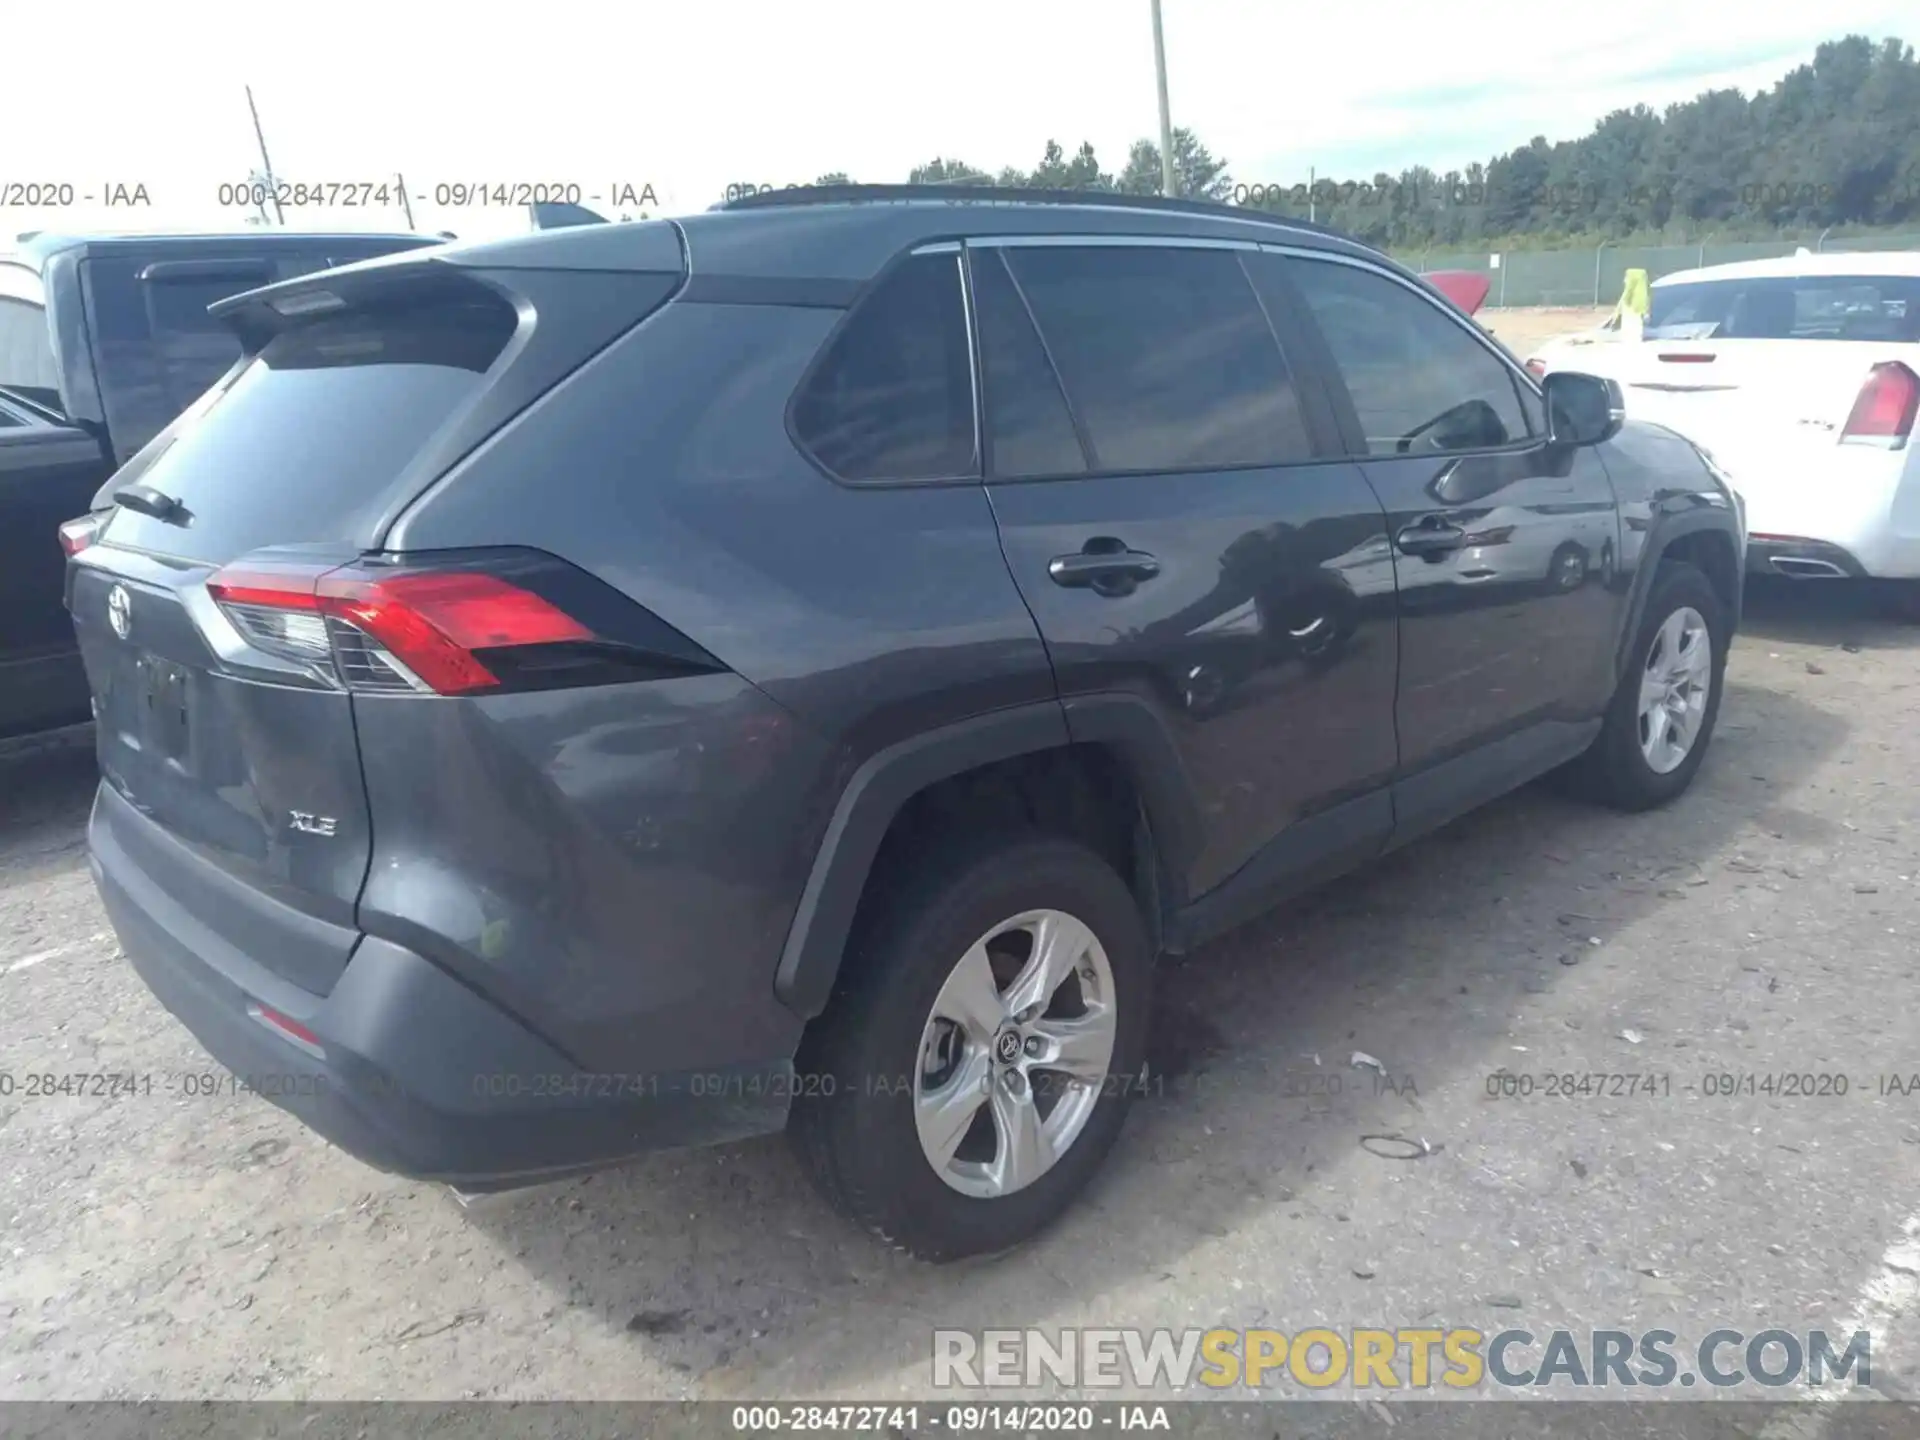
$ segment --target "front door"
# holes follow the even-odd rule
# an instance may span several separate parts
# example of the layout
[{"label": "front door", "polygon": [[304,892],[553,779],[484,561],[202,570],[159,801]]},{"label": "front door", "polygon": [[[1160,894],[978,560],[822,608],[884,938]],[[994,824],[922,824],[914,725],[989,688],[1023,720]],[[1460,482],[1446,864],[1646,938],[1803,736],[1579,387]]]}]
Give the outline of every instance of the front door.
[{"label": "front door", "polygon": [[1251,248],[1178,242],[1049,239],[968,243],[985,387],[990,494],[1010,567],[1048,647],[1070,720],[1082,698],[1119,691],[1145,704],[1171,738],[1199,812],[1198,843],[1174,880],[1187,899],[1228,888],[1254,908],[1273,889],[1381,846],[1391,823],[1384,786],[1394,766],[1395,617],[1384,513],[1357,466],[1341,458],[1323,394],[1296,381],[1245,267]]},{"label": "front door", "polygon": [[1400,604],[1400,667],[1396,714],[1402,777],[1415,777],[1477,751],[1481,761],[1434,788],[1411,784],[1401,793],[1401,827],[1421,829],[1505,786],[1511,772],[1578,746],[1612,690],[1613,641],[1623,600],[1616,497],[1595,451],[1548,444],[1542,400],[1530,381],[1470,323],[1410,282],[1364,263],[1263,255],[1262,264],[1282,264],[1318,334],[1344,436],[1387,512]]}]

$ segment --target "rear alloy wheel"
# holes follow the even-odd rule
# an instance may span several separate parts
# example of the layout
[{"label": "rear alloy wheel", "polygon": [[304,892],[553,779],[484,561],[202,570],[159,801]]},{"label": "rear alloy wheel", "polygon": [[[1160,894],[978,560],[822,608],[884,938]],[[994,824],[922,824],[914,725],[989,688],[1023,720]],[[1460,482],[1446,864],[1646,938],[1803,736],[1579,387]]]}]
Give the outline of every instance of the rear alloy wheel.
[{"label": "rear alloy wheel", "polygon": [[1144,1058],[1151,953],[1136,901],[1110,865],[1079,843],[1041,835],[959,837],[874,882],[879,888],[856,930],[837,992],[802,1044],[790,1131],[803,1164],[826,1197],[897,1247],[937,1262],[1005,1250],[1026,1239],[1064,1212],[1113,1146]]},{"label": "rear alloy wheel", "polygon": [[1013,917],[981,938],[956,964],[932,1007],[923,1035],[914,1088],[915,1118],[924,1155],[944,1182],[962,1194],[992,1199],[1021,1190],[1048,1172],[1079,1138],[1098,1101],[1112,1055],[1116,1029],[1112,972],[1103,947],[1084,923],[1061,911],[1043,909]]},{"label": "rear alloy wheel", "polygon": [[1687,789],[1708,748],[1720,700],[1727,647],[1722,604],[1707,577],[1690,563],[1664,563],[1653,581],[1633,650],[1593,746],[1568,769],[1575,788],[1618,809],[1641,810],[1663,804]]}]

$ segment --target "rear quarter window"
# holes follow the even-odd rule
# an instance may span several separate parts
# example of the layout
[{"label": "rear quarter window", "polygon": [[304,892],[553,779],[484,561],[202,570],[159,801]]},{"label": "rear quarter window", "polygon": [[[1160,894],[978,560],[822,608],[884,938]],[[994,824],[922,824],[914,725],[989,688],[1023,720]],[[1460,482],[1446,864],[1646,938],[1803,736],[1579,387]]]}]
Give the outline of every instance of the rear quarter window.
[{"label": "rear quarter window", "polygon": [[958,254],[911,255],[882,278],[833,336],[795,398],[791,413],[795,437],[829,473],[845,481],[873,483],[948,479],[977,475],[971,364]]}]

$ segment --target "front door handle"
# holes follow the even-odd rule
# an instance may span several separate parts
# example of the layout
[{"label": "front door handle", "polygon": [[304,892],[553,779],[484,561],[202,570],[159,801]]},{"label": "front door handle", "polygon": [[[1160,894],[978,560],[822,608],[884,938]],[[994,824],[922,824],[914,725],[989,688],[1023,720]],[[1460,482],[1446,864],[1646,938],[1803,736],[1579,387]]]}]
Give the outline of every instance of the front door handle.
[{"label": "front door handle", "polygon": [[1103,536],[1089,541],[1081,553],[1056,556],[1048,564],[1048,574],[1055,583],[1067,588],[1089,588],[1104,596],[1119,596],[1131,593],[1139,583],[1160,574],[1160,562],[1150,554],[1130,549],[1121,542]]},{"label": "front door handle", "polygon": [[1448,522],[1430,519],[1402,528],[1395,537],[1398,548],[1405,554],[1435,559],[1463,547],[1466,532],[1461,528]]}]

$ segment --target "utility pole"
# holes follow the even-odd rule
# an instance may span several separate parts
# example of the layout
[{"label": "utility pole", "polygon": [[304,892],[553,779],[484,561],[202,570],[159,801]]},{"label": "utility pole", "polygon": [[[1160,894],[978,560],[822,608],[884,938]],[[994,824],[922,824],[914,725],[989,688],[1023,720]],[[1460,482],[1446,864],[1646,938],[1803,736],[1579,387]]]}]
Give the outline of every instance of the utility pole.
[{"label": "utility pole", "polygon": [[[250,85],[246,85],[245,89],[260,152],[267,186],[270,192],[276,189],[272,170],[257,109]],[[276,194],[274,194],[274,206],[278,223],[284,227],[284,213]]]},{"label": "utility pole", "polygon": [[1316,200],[1317,172],[1314,167],[1310,167],[1309,176],[1309,223],[1315,223],[1317,216]]},{"label": "utility pole", "polygon": [[1158,104],[1163,196],[1171,198],[1175,193],[1175,179],[1167,75],[1160,0],[1151,0],[1151,9],[1158,95]]}]

